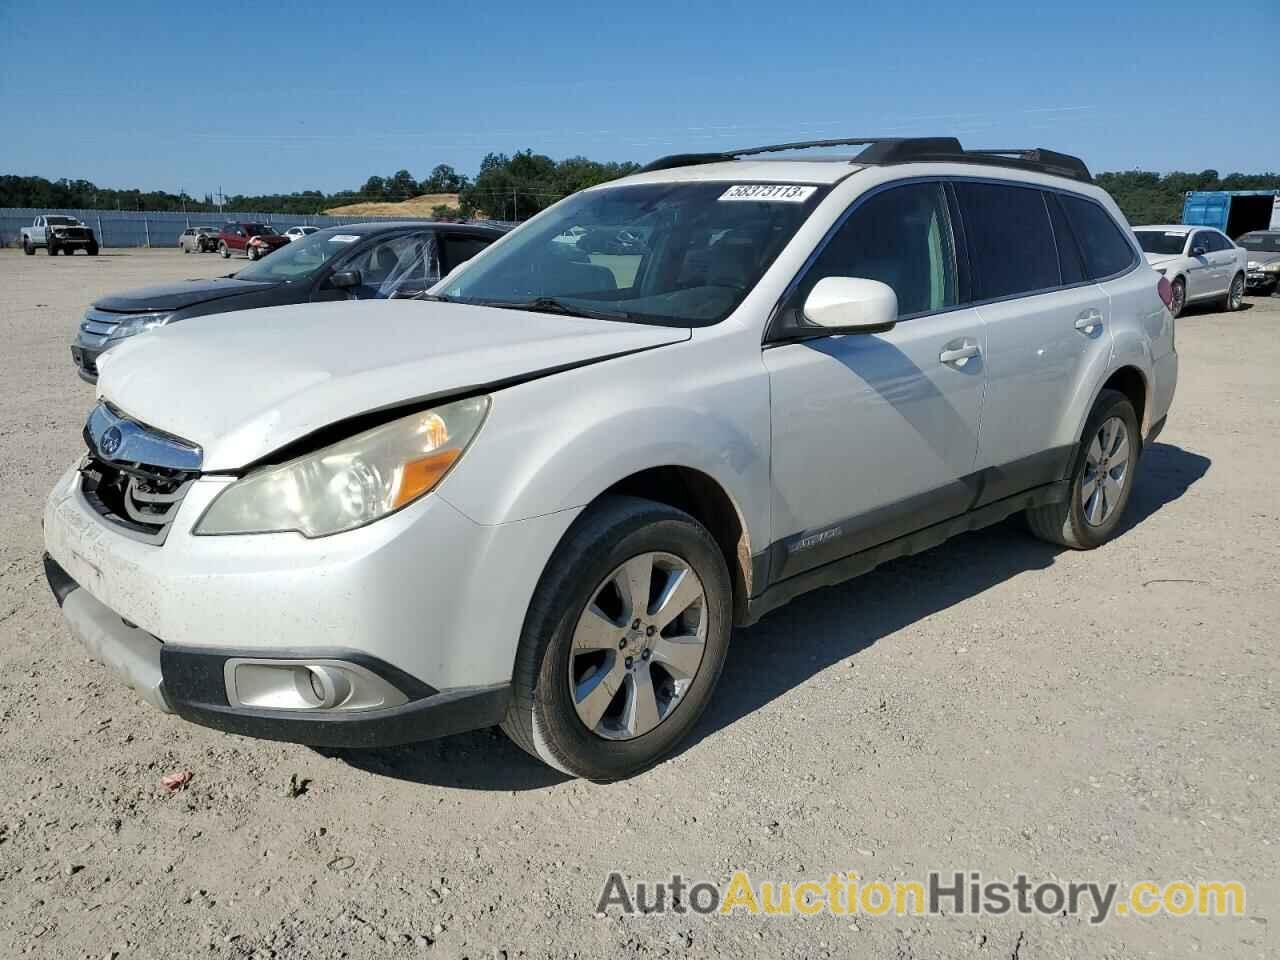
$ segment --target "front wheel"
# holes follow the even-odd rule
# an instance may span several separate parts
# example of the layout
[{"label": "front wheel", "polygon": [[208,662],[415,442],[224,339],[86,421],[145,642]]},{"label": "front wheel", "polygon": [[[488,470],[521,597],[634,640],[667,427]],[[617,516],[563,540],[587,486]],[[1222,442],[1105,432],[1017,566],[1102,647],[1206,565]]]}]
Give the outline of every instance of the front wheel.
[{"label": "front wheel", "polygon": [[1186,303],[1186,289],[1185,280],[1180,277],[1174,280],[1172,284],[1172,303],[1169,309],[1173,318],[1178,318],[1182,313]]},{"label": "front wheel", "polygon": [[99,248],[98,244],[94,243],[86,247],[86,251],[87,255],[92,256],[97,256],[99,252]]},{"label": "front wheel", "polygon": [[220,242],[218,250],[219,253],[223,259],[228,259],[230,256],[230,252],[225,242]]},{"label": "front wheel", "polygon": [[688,734],[709,702],[725,660],[731,626],[731,584],[724,558],[710,533],[690,515],[659,503],[630,497],[606,497],[592,506],[576,521],[546,566],[526,615],[513,675],[514,697],[502,728],[519,746],[558,770],[596,781],[610,781],[632,776],[661,759]]},{"label": "front wheel", "polygon": [[1238,273],[1233,279],[1228,292],[1223,302],[1224,309],[1229,312],[1241,310],[1244,302],[1246,280],[1244,274]]},{"label": "front wheel", "polygon": [[247,255],[249,260],[254,261],[258,260],[260,255],[256,247],[250,246],[247,250]]},{"label": "front wheel", "polygon": [[29,256],[34,255],[35,250],[29,238],[23,237],[23,253]]},{"label": "front wheel", "polygon": [[1042,539],[1074,549],[1093,549],[1103,544],[1114,535],[1131,495],[1141,446],[1138,421],[1132,404],[1121,392],[1107,389],[1101,392],[1087,421],[1077,454],[1068,497],[1065,501],[1028,509],[1027,516],[1031,530]]},{"label": "front wheel", "polygon": [[59,248],[56,243],[50,239],[47,243],[46,249],[49,256],[55,256],[59,253]]}]

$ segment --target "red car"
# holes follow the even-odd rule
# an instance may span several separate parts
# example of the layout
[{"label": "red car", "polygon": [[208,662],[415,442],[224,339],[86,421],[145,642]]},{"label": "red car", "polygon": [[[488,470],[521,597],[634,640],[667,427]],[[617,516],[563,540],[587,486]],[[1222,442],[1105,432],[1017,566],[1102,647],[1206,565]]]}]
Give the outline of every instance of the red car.
[{"label": "red car", "polygon": [[245,222],[227,222],[221,227],[218,238],[218,250],[223,258],[228,258],[234,253],[244,253],[251,260],[256,260],[280,247],[288,245],[289,239],[279,234],[268,224]]}]

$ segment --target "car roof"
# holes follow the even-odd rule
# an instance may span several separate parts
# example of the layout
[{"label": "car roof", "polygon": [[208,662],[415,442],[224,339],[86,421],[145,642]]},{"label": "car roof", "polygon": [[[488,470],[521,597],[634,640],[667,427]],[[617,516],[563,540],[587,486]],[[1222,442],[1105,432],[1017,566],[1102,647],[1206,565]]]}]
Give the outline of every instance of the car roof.
[{"label": "car roof", "polygon": [[1206,225],[1184,224],[1155,224],[1153,225],[1138,225],[1133,227],[1133,231],[1157,231],[1169,233],[1178,233],[1185,234],[1197,230],[1212,230],[1216,232],[1221,232],[1216,228]]},{"label": "car roof", "polygon": [[792,158],[758,158],[700,161],[660,166],[589,188],[597,191],[611,187],[686,182],[758,183],[833,186],[864,170],[893,168],[904,179],[919,176],[984,178],[1073,192],[1111,203],[1110,198],[1094,181],[1060,173],[1053,169],[1033,169],[1030,164],[986,162],[981,155],[967,155],[962,158],[928,158],[884,164],[859,162],[858,158],[831,156]]}]

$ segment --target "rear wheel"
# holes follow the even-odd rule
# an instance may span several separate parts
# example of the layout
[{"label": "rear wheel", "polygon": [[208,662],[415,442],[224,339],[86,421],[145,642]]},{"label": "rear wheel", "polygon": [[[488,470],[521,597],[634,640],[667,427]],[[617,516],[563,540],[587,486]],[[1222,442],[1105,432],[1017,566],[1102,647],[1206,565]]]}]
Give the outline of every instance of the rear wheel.
[{"label": "rear wheel", "polygon": [[709,701],[726,657],[731,625],[731,585],[724,558],[709,532],[690,515],[658,503],[630,497],[608,497],[591,506],[575,523],[549,561],[536,590],[524,624],[513,677],[514,696],[502,729],[522,748],[552,766],[573,775],[603,781],[630,777],[658,761],[689,733]]},{"label": "rear wheel", "polygon": [[24,237],[22,242],[24,254],[29,256],[34,254],[35,250],[29,238]]},{"label": "rear wheel", "polygon": [[247,255],[249,260],[256,261],[260,255],[256,246],[249,246],[247,249]]},{"label": "rear wheel", "polygon": [[1087,421],[1078,452],[1068,498],[1063,502],[1036,507],[1027,511],[1028,522],[1033,532],[1042,539],[1074,549],[1094,549],[1109,540],[1117,528],[1131,495],[1140,449],[1139,427],[1133,405],[1121,392],[1107,389],[1101,392]]}]

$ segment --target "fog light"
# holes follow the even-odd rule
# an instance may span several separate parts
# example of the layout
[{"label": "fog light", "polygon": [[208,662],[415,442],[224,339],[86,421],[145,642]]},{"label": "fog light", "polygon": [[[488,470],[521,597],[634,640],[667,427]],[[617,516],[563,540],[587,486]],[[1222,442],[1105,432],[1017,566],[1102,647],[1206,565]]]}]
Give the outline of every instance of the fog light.
[{"label": "fog light", "polygon": [[228,701],[231,706],[260,709],[300,711],[357,711],[396,706],[407,702],[407,697],[390,683],[358,664],[334,660],[309,660],[229,658],[224,665],[224,677]]}]

